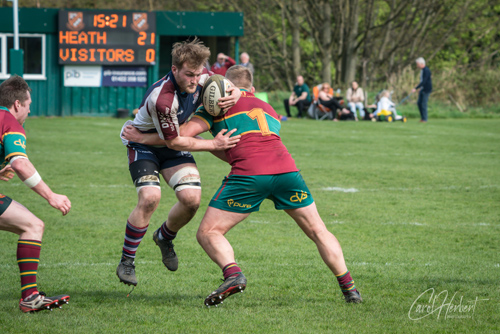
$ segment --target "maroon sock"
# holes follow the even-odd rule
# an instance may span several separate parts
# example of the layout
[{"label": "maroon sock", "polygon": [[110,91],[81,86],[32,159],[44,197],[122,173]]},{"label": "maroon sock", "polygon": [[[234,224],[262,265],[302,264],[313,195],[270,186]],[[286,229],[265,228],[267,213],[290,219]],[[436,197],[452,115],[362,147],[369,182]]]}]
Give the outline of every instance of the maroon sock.
[{"label": "maroon sock", "polygon": [[226,265],[223,269],[224,280],[225,280],[230,277],[236,276],[241,273],[242,273],[241,270],[235,262],[234,262]]},{"label": "maroon sock", "polygon": [[169,229],[168,229],[166,220],[162,225],[160,230],[161,236],[164,238],[162,239],[172,240],[176,238],[177,232],[174,232]]},{"label": "maroon sock", "polygon": [[122,256],[133,258],[135,258],[138,247],[147,231],[149,225],[142,227],[137,227],[133,225],[127,220],[123,249],[122,250]]},{"label": "maroon sock", "polygon": [[357,291],[352,278],[349,271],[345,271],[347,272],[337,275],[336,275],[338,282],[343,294],[346,295],[350,291]]},{"label": "maroon sock", "polygon": [[37,291],[37,271],[41,249],[41,241],[35,240],[23,240],[19,239],[17,249],[17,260],[20,272],[22,296],[23,299]]}]

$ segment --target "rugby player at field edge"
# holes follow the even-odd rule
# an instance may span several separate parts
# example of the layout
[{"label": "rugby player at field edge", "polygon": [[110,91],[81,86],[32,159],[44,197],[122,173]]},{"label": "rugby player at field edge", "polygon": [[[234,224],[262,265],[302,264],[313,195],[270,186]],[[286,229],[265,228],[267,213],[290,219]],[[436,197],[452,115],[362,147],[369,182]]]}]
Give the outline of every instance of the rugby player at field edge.
[{"label": "rugby player at field edge", "polygon": [[[194,136],[209,130],[214,136],[236,127],[236,134],[241,135],[241,139],[235,147],[225,151],[226,160],[231,164],[231,171],[213,197],[201,222],[197,235],[200,244],[212,260],[223,270],[224,282],[204,300],[207,306],[220,304],[225,298],[246,288],[247,281],[240,268],[236,263],[233,249],[225,236],[228,231],[246,218],[253,212],[258,211],[263,200],[268,198],[273,201],[276,209],[285,211],[315,244],[324,262],[335,276],[346,302],[351,303],[360,303],[362,299],[346,266],[341,247],[335,236],[327,229],[318,212],[312,196],[293,159],[281,140],[279,133],[281,125],[277,114],[272,107],[254,96],[253,78],[251,72],[243,66],[236,65],[227,70],[226,77],[242,91],[242,95],[237,104],[222,116],[214,117],[210,115],[201,106],[182,131],[185,136]],[[136,131],[128,134],[134,138],[138,137],[145,141],[156,142],[158,136],[141,134]]]},{"label": "rugby player at field edge", "polygon": [[[19,76],[15,75],[3,82],[0,86],[0,156],[2,163],[0,167],[0,180],[9,181],[15,174],[31,189],[48,201],[51,206],[60,211],[65,215],[71,210],[71,203],[66,196],[54,193],[42,179],[26,154],[26,136],[23,125],[30,112],[31,96],[29,87],[25,80]],[[38,291],[37,284],[37,272],[41,250],[41,246],[44,229],[44,223],[20,203],[0,193],[0,229],[18,234],[17,253],[17,261],[20,272],[22,297],[19,304],[20,309],[24,312],[33,312],[56,307],[69,302],[70,295],[63,294],[53,297],[48,297],[42,292]]]},{"label": "rugby player at field edge", "polygon": [[[232,148],[239,140],[239,136],[230,136],[235,130],[223,133],[211,140],[206,140],[183,136],[180,127],[189,119],[201,102],[199,98],[203,85],[211,73],[204,66],[210,55],[210,49],[196,38],[192,40],[173,44],[171,72],[151,86],[147,91],[133,121],[126,121],[120,134],[123,142],[127,147],[129,170],[138,195],[138,201],[127,221],[121,259],[116,271],[119,280],[126,284],[136,286],[135,261],[137,250],[148,228],[151,217],[157,208],[161,199],[160,174],[174,191],[178,201],[172,206],[165,221],[153,234],[153,240],[160,249],[163,263],[169,271],[176,271],[178,267],[178,258],[172,242],[181,228],[187,224],[195,214],[199,206],[201,197],[201,185],[200,176],[194,159],[189,151],[215,151]],[[142,132],[156,133],[161,140],[160,145],[150,145],[136,141],[130,141],[123,138],[130,129],[137,129]],[[242,93],[235,87],[230,87],[230,95],[219,100],[219,107],[229,108],[235,105]]]}]

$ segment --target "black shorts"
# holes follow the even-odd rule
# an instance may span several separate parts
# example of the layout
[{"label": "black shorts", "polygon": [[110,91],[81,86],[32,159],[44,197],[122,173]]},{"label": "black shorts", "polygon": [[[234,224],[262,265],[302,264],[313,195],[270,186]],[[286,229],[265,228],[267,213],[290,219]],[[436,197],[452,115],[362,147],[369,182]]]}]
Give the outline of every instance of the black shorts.
[{"label": "black shorts", "polygon": [[10,205],[12,201],[12,199],[7,196],[0,194],[0,216],[5,212]]},{"label": "black shorts", "polygon": [[[128,150],[129,169],[133,182],[139,177],[145,175],[153,175],[153,173],[158,176],[158,172],[164,169],[174,167],[178,165],[189,163],[196,164],[194,158],[190,152],[184,151],[177,151],[170,149],[167,147],[159,147],[144,145],[135,143],[131,143],[127,146]],[[141,170],[137,172],[135,166],[142,166]]]}]

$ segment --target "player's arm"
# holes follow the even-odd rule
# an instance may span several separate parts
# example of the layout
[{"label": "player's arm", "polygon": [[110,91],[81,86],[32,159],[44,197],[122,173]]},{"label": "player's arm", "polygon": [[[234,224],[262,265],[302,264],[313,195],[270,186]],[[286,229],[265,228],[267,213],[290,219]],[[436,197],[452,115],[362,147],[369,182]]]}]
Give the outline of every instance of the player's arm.
[{"label": "player's arm", "polygon": [[238,129],[232,129],[230,132],[225,129],[216,135],[214,139],[210,140],[198,139],[198,138],[182,136],[175,137],[174,139],[169,140],[165,140],[166,145],[171,149],[179,151],[189,151],[193,152],[198,151],[219,151],[229,149],[235,146],[239,141],[241,136],[239,135],[231,137],[231,135]]},{"label": "player's arm", "polygon": [[[149,145],[157,145],[162,146],[166,145],[165,141],[161,139],[158,133],[144,133],[140,132],[137,128],[131,125],[127,125],[124,129],[122,133],[122,137],[127,140],[142,144]],[[180,128],[180,135],[183,137],[194,137],[204,132],[208,131],[208,125],[199,119],[194,118],[188,122],[181,125]]]},{"label": "player's arm", "polygon": [[11,166],[18,176],[27,186],[48,201],[49,204],[60,211],[65,215],[71,210],[71,203],[66,196],[54,193],[42,179],[34,166],[26,157],[15,156],[11,160]]},{"label": "player's arm", "polygon": [[164,140],[159,137],[158,133],[154,132],[155,133],[144,133],[140,132],[137,128],[132,125],[128,125],[123,128],[122,134],[122,138],[126,139],[126,140],[146,145],[154,145],[161,146],[165,145]]},{"label": "player's arm", "polygon": [[149,145],[165,145],[170,148],[179,151],[216,151],[228,149],[234,147],[241,137],[240,135],[230,137],[237,130],[235,129],[228,132],[224,131],[220,132],[213,140],[206,140],[193,137],[208,130],[208,125],[204,122],[196,118],[194,118],[181,127],[180,136],[170,140],[162,140],[157,133],[142,133],[132,126],[127,126],[121,136],[127,140]]}]

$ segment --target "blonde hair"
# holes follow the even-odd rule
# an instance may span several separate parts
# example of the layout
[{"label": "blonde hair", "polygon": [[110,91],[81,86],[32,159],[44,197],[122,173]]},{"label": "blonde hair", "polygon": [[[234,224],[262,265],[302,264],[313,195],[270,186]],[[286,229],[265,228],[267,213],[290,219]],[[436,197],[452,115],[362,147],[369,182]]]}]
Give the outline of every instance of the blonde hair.
[{"label": "blonde hair", "polygon": [[204,45],[196,36],[195,39],[191,41],[176,42],[173,46],[172,53],[172,65],[176,66],[180,70],[185,62],[191,67],[199,67],[205,64],[210,56],[210,52],[209,48]]},{"label": "blonde hair", "polygon": [[241,88],[248,90],[251,90],[253,83],[253,77],[251,71],[246,67],[239,65],[232,65],[227,71],[225,77],[231,81],[236,87]]},{"label": "blonde hair", "polygon": [[390,95],[390,91],[388,90],[383,90],[380,95],[382,97],[389,97]]},{"label": "blonde hair", "polygon": [[330,83],[325,82],[321,84],[323,85],[322,86],[321,89],[325,89],[327,87],[329,90],[331,88],[329,84]]}]

